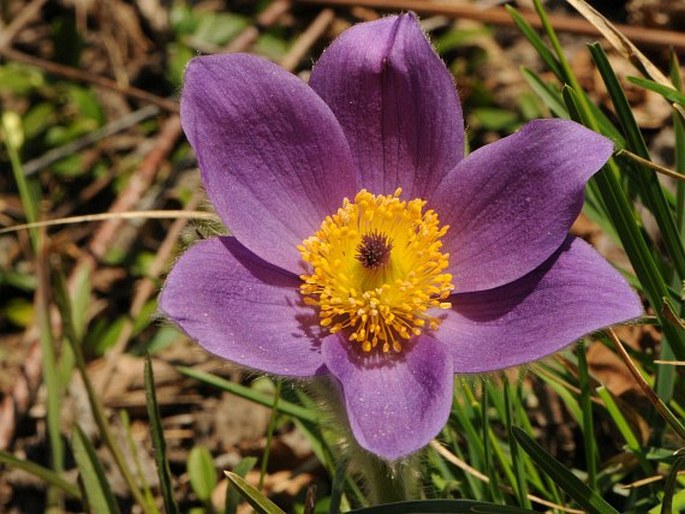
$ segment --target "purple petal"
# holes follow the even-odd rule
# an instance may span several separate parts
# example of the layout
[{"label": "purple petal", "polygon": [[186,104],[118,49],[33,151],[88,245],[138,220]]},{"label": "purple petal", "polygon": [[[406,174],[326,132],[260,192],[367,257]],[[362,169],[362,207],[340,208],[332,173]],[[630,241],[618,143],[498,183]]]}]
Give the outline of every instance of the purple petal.
[{"label": "purple petal", "polygon": [[463,157],[464,131],[462,112],[451,75],[426,39],[413,12],[353,26],[338,37],[324,53],[312,70],[310,85],[328,103],[343,127],[361,174],[361,185],[376,194],[392,194],[399,185],[408,197],[422,197],[435,188],[445,174]]},{"label": "purple petal", "polygon": [[317,336],[318,318],[311,308],[303,306],[299,292],[300,279],[284,272],[253,255],[234,238],[223,237],[201,241],[186,251],[172,269],[159,300],[160,310],[208,351],[226,359],[256,369],[285,376],[311,376],[324,371],[319,341]]},{"label": "purple petal", "polygon": [[394,460],[419,450],[438,434],[447,421],[451,405],[454,380],[452,366],[446,350],[441,343],[429,337],[420,337],[412,347],[407,347],[399,354],[362,354],[342,337],[330,336],[322,341],[322,353],[327,367],[338,380],[342,387],[347,413],[354,436],[362,447],[385,459]]},{"label": "purple petal", "polygon": [[437,211],[442,223],[451,226],[443,240],[451,256],[450,263],[456,292],[463,292],[490,289],[516,280],[537,267],[559,248],[582,207],[584,184],[604,164],[611,154],[613,146],[610,140],[574,122],[561,120],[537,120],[529,123],[517,133],[477,150],[460,162],[442,183],[429,206]]},{"label": "purple petal", "polygon": [[214,206],[233,234],[248,248],[264,260],[296,273],[301,273],[300,256],[296,246],[319,229],[322,220],[339,208],[344,197],[353,197],[356,191],[352,157],[340,125],[324,102],[301,80],[270,62],[253,56],[234,54],[194,58],[187,67],[181,103],[181,116],[184,130],[197,155],[205,187]]},{"label": "purple petal", "polygon": [[453,295],[452,310],[443,321],[436,335],[450,349],[456,373],[476,373],[492,371],[531,362],[560,350],[590,332],[607,326],[639,317],[643,312],[640,300],[621,275],[589,245],[582,240],[569,236],[560,249],[540,267],[516,282],[488,291]]}]

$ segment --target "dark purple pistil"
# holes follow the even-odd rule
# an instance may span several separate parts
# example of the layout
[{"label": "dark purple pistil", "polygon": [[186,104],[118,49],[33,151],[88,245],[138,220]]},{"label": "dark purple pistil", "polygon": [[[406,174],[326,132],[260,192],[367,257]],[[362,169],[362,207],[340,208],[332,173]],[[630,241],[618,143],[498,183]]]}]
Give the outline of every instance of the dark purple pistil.
[{"label": "dark purple pistil", "polygon": [[361,243],[356,247],[357,253],[355,256],[362,264],[366,269],[374,270],[387,263],[392,249],[392,244],[386,235],[378,232],[371,232],[362,236]]}]

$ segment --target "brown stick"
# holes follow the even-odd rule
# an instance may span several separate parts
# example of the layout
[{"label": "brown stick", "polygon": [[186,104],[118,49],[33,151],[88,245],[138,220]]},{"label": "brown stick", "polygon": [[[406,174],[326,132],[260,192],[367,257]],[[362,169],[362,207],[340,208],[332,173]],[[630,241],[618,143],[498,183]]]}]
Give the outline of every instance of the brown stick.
[{"label": "brown stick", "polygon": [[[412,10],[422,14],[435,15],[443,15],[452,17],[473,19],[495,25],[513,26],[514,22],[508,12],[503,7],[481,8],[475,5],[442,0],[425,0],[421,1],[413,0],[296,0],[302,3],[332,6],[361,6],[370,8],[390,10]],[[634,26],[617,24],[616,28],[634,42],[648,46],[673,48],[679,51],[685,51],[685,33],[658,29],[650,29]],[[597,28],[583,19],[577,17],[562,15],[549,15],[549,20],[556,30],[563,32],[568,32],[596,37],[601,35]],[[535,28],[541,28],[541,23],[538,17],[533,13],[524,11],[519,14]]]},{"label": "brown stick", "polygon": [[5,27],[0,27],[3,30],[0,34],[0,48],[11,45],[11,42],[18,33],[39,14],[40,10],[46,2],[46,0],[33,0],[27,7],[23,8],[19,14]]},{"label": "brown stick", "polygon": [[[138,170],[131,178],[125,190],[114,202],[110,208],[109,212],[122,212],[132,209],[144,193],[148,189],[162,162],[173,149],[178,138],[181,134],[181,124],[178,116],[171,116],[163,125],[157,138],[157,142],[154,149],[145,157]],[[112,220],[102,224],[95,233],[89,245],[89,250],[96,259],[103,257],[110,242],[123,222],[122,220]]]},{"label": "brown stick", "polygon": [[256,25],[252,25],[246,28],[232,41],[226,46],[225,51],[228,53],[247,51],[257,40],[260,33],[260,27],[267,27],[272,25],[286,12],[291,8],[291,0],[277,0],[273,2],[258,16]]},{"label": "brown stick", "polygon": [[121,86],[113,80],[84,71],[77,68],[66,66],[44,59],[30,55],[9,47],[4,48],[0,47],[0,55],[2,55],[7,59],[35,66],[44,69],[50,73],[64,77],[77,82],[88,83],[98,86],[116,91],[126,96],[156,105],[161,108],[171,112],[179,112],[179,107],[177,103],[137,88],[128,86]]},{"label": "brown stick", "polygon": [[298,38],[292,46],[289,52],[281,59],[280,64],[283,68],[290,71],[294,70],[307,53],[312,46],[323,34],[328,28],[335,18],[335,12],[331,9],[323,9],[309,26]]}]

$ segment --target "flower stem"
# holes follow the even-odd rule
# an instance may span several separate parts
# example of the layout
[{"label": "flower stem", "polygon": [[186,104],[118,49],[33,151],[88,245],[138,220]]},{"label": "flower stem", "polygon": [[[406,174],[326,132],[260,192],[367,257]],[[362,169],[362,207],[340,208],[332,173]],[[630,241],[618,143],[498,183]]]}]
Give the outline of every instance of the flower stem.
[{"label": "flower stem", "polygon": [[370,505],[375,505],[417,499],[420,494],[420,485],[418,473],[420,453],[397,461],[386,461],[367,451],[359,445],[351,432],[345,413],[345,409],[341,402],[340,392],[333,382],[326,380],[312,381],[309,386],[310,393],[319,400],[320,413],[319,418],[327,435],[328,440],[337,442],[338,451],[335,460],[347,468],[348,474],[360,476],[365,485],[365,496]]},{"label": "flower stem", "polygon": [[369,500],[374,504],[383,504],[408,500],[417,498],[419,493],[419,487],[416,472],[416,456],[409,457],[409,459],[398,463],[384,461],[366,452],[354,456],[354,465],[358,466],[365,460],[365,465],[361,469],[367,482]]}]

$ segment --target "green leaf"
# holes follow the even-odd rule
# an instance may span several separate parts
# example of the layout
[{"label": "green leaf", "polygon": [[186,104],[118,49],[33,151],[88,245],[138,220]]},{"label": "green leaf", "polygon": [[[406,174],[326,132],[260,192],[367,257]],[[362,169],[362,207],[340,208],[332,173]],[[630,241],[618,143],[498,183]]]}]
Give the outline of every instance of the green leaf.
[{"label": "green leaf", "polygon": [[193,58],[196,54],[189,47],[181,43],[175,42],[167,44],[167,51],[169,64],[166,72],[168,80],[175,86],[180,87],[183,82],[183,78],[185,67],[189,60]]},{"label": "green leaf", "polygon": [[212,457],[208,449],[204,446],[194,446],[189,454],[187,464],[187,469],[192,489],[196,494],[199,500],[203,502],[207,502],[211,499],[211,495],[217,484],[217,476]]},{"label": "green leaf", "polygon": [[229,13],[206,12],[201,14],[200,18],[194,33],[194,37],[203,42],[218,45],[224,45],[238,35],[244,28],[248,26],[248,22],[245,17]]},{"label": "green leaf", "polygon": [[493,514],[531,514],[536,511],[516,507],[472,500],[462,500],[441,499],[437,500],[421,500],[400,502],[375,506],[351,511],[349,514],[389,514],[454,513]]},{"label": "green leaf", "polygon": [[451,29],[433,41],[433,43],[439,54],[443,54],[451,51],[461,46],[467,45],[484,36],[492,36],[492,31],[489,27],[481,26],[483,27],[464,29]]},{"label": "green leaf", "polygon": [[119,509],[111,489],[103,467],[98,458],[95,450],[90,441],[77,424],[72,435],[72,443],[74,456],[80,472],[79,480],[89,511],[93,514],[119,514]]},{"label": "green leaf", "polygon": [[511,131],[516,125],[520,124],[519,118],[517,114],[509,110],[492,107],[480,107],[472,110],[471,115],[475,125],[480,126],[488,130],[498,131],[507,129]]},{"label": "green leaf", "polygon": [[547,474],[574,500],[585,509],[594,514],[619,514],[616,510],[604,500],[600,495],[593,491],[561,463],[549,454],[519,427],[513,426],[511,430],[512,434],[521,447],[536,463],[543,471]]},{"label": "green leaf", "polygon": [[57,473],[49,469],[27,460],[20,459],[7,452],[0,450],[0,464],[4,464],[11,467],[22,470],[43,480],[50,485],[60,489],[72,497],[77,499],[81,499],[81,494],[79,488],[75,485],[65,480]]},{"label": "green leaf", "polygon": [[92,90],[86,89],[80,86],[75,86],[71,85],[67,90],[70,98],[77,108],[82,116],[93,121],[99,126],[103,124],[105,120],[105,115],[96,95]]},{"label": "green leaf", "polygon": [[0,90],[20,96],[27,96],[34,90],[39,88],[44,85],[45,81],[42,71],[33,67],[14,62],[10,62],[0,67]]},{"label": "green leaf", "polygon": [[46,130],[56,120],[55,105],[47,102],[43,102],[36,105],[27,111],[22,120],[24,129],[25,138],[28,140],[32,139]]},{"label": "green leaf", "polygon": [[91,294],[92,290],[90,273],[85,266],[81,268],[77,268],[73,282],[74,286],[74,292],[72,300],[72,316],[74,333],[80,345],[84,334],[88,320],[87,315],[91,301]]},{"label": "green leaf", "polygon": [[148,354],[145,364],[144,378],[146,393],[148,414],[156,464],[165,507],[167,514],[178,514],[178,507],[174,498],[169,465],[166,455],[166,447],[156,394],[152,364]]},{"label": "green leaf", "polygon": [[21,297],[14,297],[7,300],[6,304],[0,309],[0,313],[10,322],[20,327],[25,328],[31,325],[35,322],[35,314],[33,302]]},{"label": "green leaf", "polygon": [[234,487],[243,498],[260,514],[285,514],[282,510],[259,491],[248,483],[241,477],[235,473],[228,471],[225,473],[232,487]]}]

